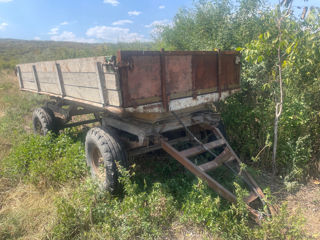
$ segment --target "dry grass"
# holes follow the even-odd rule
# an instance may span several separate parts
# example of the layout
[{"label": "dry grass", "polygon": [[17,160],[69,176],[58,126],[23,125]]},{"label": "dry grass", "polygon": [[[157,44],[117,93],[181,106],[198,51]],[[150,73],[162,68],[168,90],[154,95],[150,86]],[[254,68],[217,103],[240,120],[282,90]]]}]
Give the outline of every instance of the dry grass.
[{"label": "dry grass", "polygon": [[218,240],[222,239],[217,236],[213,236],[213,235],[203,228],[198,227],[194,226],[186,226],[179,222],[174,222],[171,227],[169,239],[181,240],[185,240],[204,239],[209,239]]},{"label": "dry grass", "polygon": [[301,211],[306,220],[305,231],[315,239],[320,239],[320,185],[314,184],[312,180],[309,183],[303,186],[296,192],[287,196],[286,200],[288,203],[289,210],[294,213],[294,212]]},{"label": "dry grass", "polygon": [[[10,179],[5,178],[0,174],[0,239],[42,239],[53,220],[55,215],[54,198],[56,194],[53,190],[48,190],[44,193],[39,192],[35,187],[21,183],[17,183]],[[21,94],[18,89],[18,83],[13,71],[0,71],[0,119],[5,116],[6,111],[10,104],[10,96],[16,96]],[[8,154],[11,148],[11,142],[4,136],[0,136],[0,161]]]},{"label": "dry grass", "polygon": [[[12,238],[27,239],[43,239],[54,220],[55,216],[54,196],[57,194],[53,191],[49,190],[44,193],[41,193],[33,186],[20,183],[15,187],[8,190],[6,192],[2,192],[2,206],[0,210],[0,239]],[[4,179],[0,180],[3,184]]]}]

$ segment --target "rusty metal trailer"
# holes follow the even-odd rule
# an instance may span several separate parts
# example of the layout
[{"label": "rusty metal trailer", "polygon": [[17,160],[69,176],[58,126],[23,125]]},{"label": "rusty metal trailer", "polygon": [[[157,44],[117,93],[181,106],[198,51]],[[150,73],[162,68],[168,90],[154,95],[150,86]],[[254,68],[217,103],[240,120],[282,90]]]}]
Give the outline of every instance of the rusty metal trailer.
[{"label": "rusty metal trailer", "polygon": [[[262,218],[260,207],[267,206],[263,192],[246,170],[241,168],[241,162],[218,127],[220,116],[215,110],[214,103],[224,99],[240,89],[240,57],[237,51],[160,51],[119,51],[117,56],[74,59],[23,64],[17,65],[17,73],[21,90],[50,96],[50,100],[41,108],[36,109],[33,114],[34,131],[41,134],[88,123],[100,122],[102,127],[94,127],[88,131],[86,139],[86,157],[92,175],[103,188],[113,191],[117,186],[117,162],[126,167],[127,156],[133,156],[156,150],[161,148],[184,166],[195,175],[202,179],[221,196],[233,203],[237,202],[236,195],[221,185],[210,172],[222,166],[229,168],[243,180],[251,191],[245,200],[252,215],[257,219]],[[70,123],[74,115],[94,114],[94,119]],[[207,161],[199,164],[195,161],[198,155],[209,154]],[[269,214],[273,213],[273,208],[269,206]],[[181,149],[181,143],[186,143]]]}]

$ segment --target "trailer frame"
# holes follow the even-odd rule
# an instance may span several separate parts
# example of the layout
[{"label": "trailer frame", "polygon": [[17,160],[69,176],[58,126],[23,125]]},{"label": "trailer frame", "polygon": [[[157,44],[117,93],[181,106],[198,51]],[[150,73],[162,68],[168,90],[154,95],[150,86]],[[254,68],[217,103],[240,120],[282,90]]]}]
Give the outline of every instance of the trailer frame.
[{"label": "trailer frame", "polygon": [[[242,169],[242,163],[240,159],[231,147],[225,137],[218,128],[220,120],[220,114],[214,112],[207,107],[197,111],[175,113],[172,116],[157,122],[146,122],[133,118],[128,117],[124,118],[111,112],[101,111],[101,109],[67,100],[53,97],[51,101],[48,102],[44,105],[57,115],[62,115],[63,120],[58,129],[62,129],[92,123],[99,122],[103,129],[109,127],[115,130],[119,139],[124,146],[129,157],[136,156],[157,150],[162,149],[185,167],[192,173],[206,182],[209,187],[231,203],[237,203],[237,197],[207,173],[223,165],[232,168],[228,165],[231,161],[237,168],[232,170],[251,188],[250,194],[244,200],[251,215],[256,222],[259,224],[264,215],[270,216],[275,214],[275,210],[270,204],[266,202],[264,193],[249,173],[244,169]],[[190,147],[181,151],[177,150],[174,146],[180,143],[189,143],[201,137],[202,131],[211,131],[217,140]],[[200,165],[193,163],[189,158],[205,152],[210,152],[214,155],[214,159]],[[69,123],[73,116],[85,115],[93,114],[94,118],[73,123]],[[220,148],[218,147],[225,146],[223,151],[219,154],[212,153],[211,149]],[[260,202],[260,208],[256,209],[252,206],[252,202]],[[267,212],[262,211],[263,206],[267,206]],[[172,133],[178,136],[172,137]],[[193,129],[191,134],[189,129]]]}]

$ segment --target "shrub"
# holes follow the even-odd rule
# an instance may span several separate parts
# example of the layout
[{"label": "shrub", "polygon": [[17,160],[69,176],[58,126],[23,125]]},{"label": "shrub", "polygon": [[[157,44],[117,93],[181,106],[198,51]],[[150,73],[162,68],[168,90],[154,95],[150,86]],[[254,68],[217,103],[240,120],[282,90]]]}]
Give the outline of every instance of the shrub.
[{"label": "shrub", "polygon": [[[302,228],[303,220],[299,215],[289,214],[284,204],[280,210],[278,215],[271,219],[266,218],[260,227],[252,223],[244,201],[239,200],[237,204],[230,205],[221,199],[201,181],[196,182],[186,196],[181,206],[176,203],[175,199],[168,189],[168,182],[156,182],[150,186],[144,181],[143,188],[137,183],[133,173],[121,170],[122,174],[121,180],[125,193],[115,196],[102,192],[90,179],[81,185],[71,196],[58,198],[56,202],[57,208],[57,218],[49,237],[53,239],[162,239],[169,236],[169,231],[174,222],[190,227],[199,227],[222,239],[250,239],[254,240],[263,239],[304,239]],[[248,193],[235,183],[236,195],[240,200]],[[183,190],[171,189],[171,192]]]},{"label": "shrub", "polygon": [[139,190],[138,186],[132,179],[128,171],[121,170],[122,174],[120,180],[123,185],[125,194],[123,197],[115,197],[103,192],[91,181],[87,181],[76,190],[69,199],[65,198],[57,198],[58,218],[56,224],[53,228],[51,237],[56,239],[91,238],[100,234],[103,238],[120,239],[133,239],[137,238],[148,239],[158,238],[164,234],[171,222],[175,212],[175,203],[172,197],[167,192],[164,186],[158,183],[153,184],[150,191],[146,191],[146,187],[143,191]]}]

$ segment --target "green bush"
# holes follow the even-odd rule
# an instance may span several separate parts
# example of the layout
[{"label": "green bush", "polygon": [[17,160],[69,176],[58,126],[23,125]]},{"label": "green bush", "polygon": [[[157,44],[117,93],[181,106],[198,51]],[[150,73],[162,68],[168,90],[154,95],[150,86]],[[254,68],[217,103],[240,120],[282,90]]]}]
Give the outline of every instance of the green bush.
[{"label": "green bush", "polygon": [[84,146],[77,138],[77,134],[71,131],[63,133],[57,137],[51,133],[43,137],[36,135],[31,135],[27,136],[16,146],[12,150],[9,155],[1,163],[3,175],[13,178],[19,178],[36,185],[45,187],[52,186],[57,186],[65,182],[71,181],[80,178],[86,174],[86,166],[84,154]]},{"label": "green bush", "polygon": [[128,171],[122,170],[122,176],[120,180],[123,185],[125,194],[121,197],[114,197],[107,193],[101,191],[96,185],[89,181],[79,187],[69,199],[61,198],[57,199],[58,219],[52,230],[52,238],[56,239],[93,238],[100,235],[107,239],[133,239],[137,238],[148,239],[161,238],[165,232],[164,230],[169,227],[175,212],[175,203],[173,199],[167,192],[166,188],[162,185],[158,183],[153,184],[149,191],[146,190],[140,191],[138,187],[137,183],[133,182]]},{"label": "green bush", "polygon": [[[70,197],[60,197],[56,199],[57,211],[57,218],[50,232],[49,239],[162,239],[170,236],[169,231],[174,222],[191,227],[198,227],[221,239],[250,239],[254,240],[267,239],[304,239],[303,230],[303,219],[298,215],[289,214],[284,204],[280,210],[278,215],[271,219],[265,218],[261,226],[254,225],[251,219],[245,203],[241,200],[235,205],[231,205],[218,197],[201,181],[197,181],[186,195],[181,205],[176,202],[173,192],[182,190],[177,188],[173,189],[168,188],[169,181],[157,182],[149,186],[147,182],[143,182],[143,187],[139,186],[135,174],[121,169],[122,174],[121,181],[123,185],[124,193],[117,196],[113,196],[100,190],[91,180],[84,182]],[[236,184],[235,186],[237,198],[242,199],[247,193]]]},{"label": "green bush", "polygon": [[[320,46],[319,30],[320,22],[320,9],[316,7],[310,7],[304,19],[299,18],[300,12],[299,8],[292,8],[289,15],[285,16],[286,5],[270,7],[265,1],[239,0],[200,0],[194,2],[193,7],[180,10],[173,19],[173,24],[159,27],[160,32],[157,39],[160,46],[175,50],[210,50],[218,48],[222,50],[236,49],[242,52],[241,79],[241,92],[230,97],[221,106],[222,116],[231,144],[243,161],[264,170],[271,171],[272,147],[274,131],[275,102],[279,95],[278,46],[280,49],[284,98],[283,103],[283,111],[279,123],[277,151],[277,173],[290,181],[302,181],[308,179],[312,173],[315,177],[319,175],[320,133],[320,90],[319,66]],[[280,43],[278,26],[279,10],[282,10],[281,35]],[[305,6],[301,3],[301,10]],[[307,140],[303,144],[302,139]],[[299,0],[294,3],[300,4]]]}]

